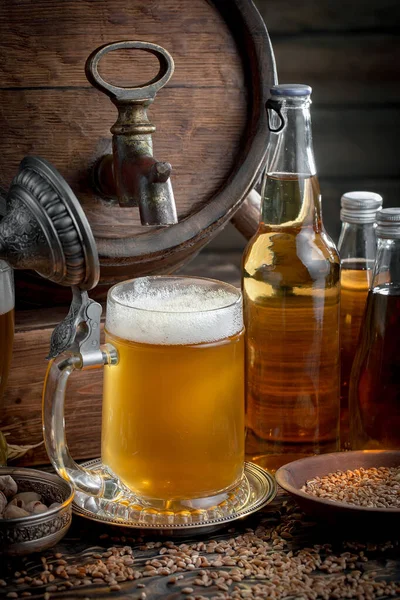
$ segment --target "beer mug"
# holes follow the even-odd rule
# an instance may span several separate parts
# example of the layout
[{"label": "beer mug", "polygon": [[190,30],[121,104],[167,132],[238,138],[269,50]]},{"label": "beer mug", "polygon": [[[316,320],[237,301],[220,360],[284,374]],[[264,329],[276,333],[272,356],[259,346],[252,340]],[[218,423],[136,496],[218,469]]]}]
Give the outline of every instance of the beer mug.
[{"label": "beer mug", "polygon": [[4,261],[0,260],[0,403],[6,386],[11,362],[14,333],[14,297],[13,274],[12,269]]},{"label": "beer mug", "polygon": [[234,287],[218,281],[200,278],[165,276],[140,278],[115,285],[108,292],[105,329],[106,343],[101,349],[104,365],[104,379],[102,417],[101,466],[94,472],[76,464],[69,454],[65,438],[63,408],[67,379],[74,370],[82,368],[82,356],[75,353],[57,358],[49,367],[44,393],[44,426],[46,447],[52,463],[61,476],[71,481],[77,490],[94,497],[119,502],[131,508],[137,519],[141,512],[168,516],[170,524],[176,515],[205,514],[210,510],[220,516],[247,494],[244,473],[244,339],[241,292]]},{"label": "beer mug", "polygon": [[[14,334],[14,297],[13,276],[12,269],[2,260],[0,260],[0,412],[1,410],[1,404],[6,385],[11,363]],[[7,445],[4,435],[0,432],[0,465],[6,465],[7,461]]]}]

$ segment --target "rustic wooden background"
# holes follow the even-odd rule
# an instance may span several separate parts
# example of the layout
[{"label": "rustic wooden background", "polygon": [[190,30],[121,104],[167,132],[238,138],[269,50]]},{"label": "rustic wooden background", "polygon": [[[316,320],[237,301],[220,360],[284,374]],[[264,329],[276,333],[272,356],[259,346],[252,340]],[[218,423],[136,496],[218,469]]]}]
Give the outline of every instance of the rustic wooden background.
[{"label": "rustic wooden background", "polygon": [[[51,161],[68,181],[83,207],[96,239],[101,263],[101,284],[93,293],[98,300],[110,283],[136,276],[170,270],[200,250],[229,218],[230,211],[252,184],[262,158],[267,128],[263,93],[271,82],[271,53],[263,32],[262,20],[249,0],[46,0],[0,0],[0,121],[3,127],[0,142],[0,185],[8,187],[24,155],[33,153]],[[157,128],[154,143],[156,158],[172,162],[174,174],[172,180],[180,223],[174,228],[161,228],[157,232],[140,226],[137,208],[120,207],[93,192],[91,167],[102,154],[111,151],[110,126],[115,122],[116,110],[109,98],[92,87],[85,77],[84,64],[89,55],[100,43],[132,39],[150,40],[168,49],[175,58],[174,78],[150,109],[149,116]],[[119,85],[144,83],[156,76],[156,57],[150,60],[139,51],[115,51],[100,62],[100,72],[106,81]],[[58,288],[42,294],[45,285],[24,274],[16,274],[18,308],[35,306],[65,304],[70,300]]]},{"label": "rustic wooden background", "polygon": [[[400,205],[400,161],[397,142],[400,137],[400,30],[400,2],[396,0],[334,0],[255,0],[268,26],[276,57],[280,81],[307,83],[313,86],[313,126],[315,150],[323,197],[324,220],[330,234],[337,240],[340,227],[339,216],[340,195],[345,191],[363,189],[380,192],[384,198],[384,206]],[[6,430],[12,443],[31,444],[41,442],[40,396],[46,365],[45,359],[53,326],[67,313],[54,311],[36,312],[34,328],[31,314],[18,312],[13,364],[6,395]],[[67,413],[67,427],[73,455],[78,458],[99,456],[100,435],[101,371],[75,375],[70,389]],[[230,224],[182,272],[213,277],[240,285],[240,262],[245,240]],[[25,464],[46,462],[47,458],[43,446],[22,459]]]},{"label": "rustic wooden background", "polygon": [[[313,86],[313,102],[312,111],[314,146],[322,192],[324,221],[329,232],[336,241],[340,231],[339,208],[341,193],[352,190],[368,190],[381,193],[384,199],[384,206],[400,206],[400,161],[398,149],[400,134],[400,3],[396,0],[300,0],[254,0],[268,27],[276,58],[279,81],[305,83]],[[230,224],[203,252],[239,250],[246,243]]]}]

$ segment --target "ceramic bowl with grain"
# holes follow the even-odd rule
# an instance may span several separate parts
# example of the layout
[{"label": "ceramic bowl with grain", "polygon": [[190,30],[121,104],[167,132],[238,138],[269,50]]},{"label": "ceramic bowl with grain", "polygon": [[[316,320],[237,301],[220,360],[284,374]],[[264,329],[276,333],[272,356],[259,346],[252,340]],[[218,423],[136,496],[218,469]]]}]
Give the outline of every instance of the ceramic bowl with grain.
[{"label": "ceramic bowl with grain", "polygon": [[294,461],[283,466],[276,471],[276,482],[295,499],[302,510],[316,519],[325,521],[326,523],[354,528],[380,529],[384,532],[400,529],[400,508],[372,508],[352,505],[344,502],[314,496],[301,490],[306,482],[317,477],[322,477],[339,470],[342,471],[353,470],[361,468],[368,469],[374,467],[400,467],[400,451],[370,450],[366,451],[357,451],[341,452],[312,456]]},{"label": "ceramic bowl with grain", "polygon": [[44,503],[48,506],[55,502],[60,504],[44,513],[31,515],[12,519],[0,519],[0,555],[19,556],[42,551],[55,545],[67,532],[70,526],[72,518],[72,502],[74,495],[73,487],[66,481],[54,474],[32,469],[22,468],[0,467],[0,475],[10,475],[16,482],[18,486],[18,492],[33,491],[41,495]]}]

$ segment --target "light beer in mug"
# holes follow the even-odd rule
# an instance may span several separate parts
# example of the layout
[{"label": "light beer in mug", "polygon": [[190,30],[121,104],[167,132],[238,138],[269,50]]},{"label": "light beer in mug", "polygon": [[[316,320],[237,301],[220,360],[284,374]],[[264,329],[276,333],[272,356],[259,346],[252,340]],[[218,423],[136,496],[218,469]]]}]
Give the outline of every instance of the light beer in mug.
[{"label": "light beer in mug", "polygon": [[150,277],[119,284],[110,290],[107,303],[106,340],[118,351],[118,365],[105,367],[102,436],[102,461],[127,486],[141,496],[151,499],[178,500],[213,496],[236,485],[242,478],[244,462],[244,348],[241,293],[233,287],[223,283],[199,278]]}]

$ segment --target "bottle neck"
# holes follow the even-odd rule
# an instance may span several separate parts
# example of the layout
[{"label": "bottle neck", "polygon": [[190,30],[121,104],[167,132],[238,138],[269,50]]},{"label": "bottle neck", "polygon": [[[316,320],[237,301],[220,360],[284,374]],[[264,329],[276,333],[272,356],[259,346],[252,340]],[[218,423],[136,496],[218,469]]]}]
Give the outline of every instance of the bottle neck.
[{"label": "bottle neck", "polygon": [[388,239],[378,238],[377,243],[377,252],[374,270],[372,287],[373,289],[377,288],[387,290],[388,294],[393,293],[400,294],[400,239]]},{"label": "bottle neck", "polygon": [[[316,170],[313,150],[310,108],[311,102],[310,97],[304,98],[284,98],[279,102],[281,114],[285,124],[283,130],[278,133],[271,132],[271,137],[267,153],[267,172],[274,173],[301,174],[311,176],[316,174]],[[273,127],[279,123],[279,117],[274,111],[270,115]]]},{"label": "bottle neck", "polygon": [[367,223],[359,224],[343,222],[338,244],[338,249],[341,261],[342,268],[347,269],[359,268],[366,269],[372,269],[374,265],[376,254],[376,227],[375,223]]},{"label": "bottle neck", "polygon": [[[281,98],[280,103],[280,111],[285,124],[283,130],[278,133],[271,132],[270,141],[267,152],[267,159],[262,191],[262,222],[266,224],[286,226],[291,226],[308,224],[318,227],[320,223],[320,195],[313,152],[310,107],[310,98]],[[270,119],[273,129],[281,122],[276,112],[270,111]]]}]

